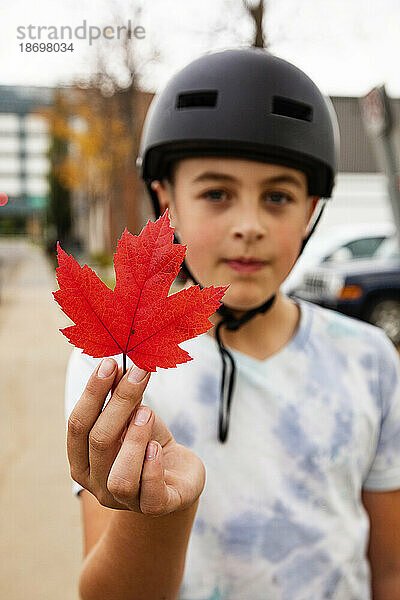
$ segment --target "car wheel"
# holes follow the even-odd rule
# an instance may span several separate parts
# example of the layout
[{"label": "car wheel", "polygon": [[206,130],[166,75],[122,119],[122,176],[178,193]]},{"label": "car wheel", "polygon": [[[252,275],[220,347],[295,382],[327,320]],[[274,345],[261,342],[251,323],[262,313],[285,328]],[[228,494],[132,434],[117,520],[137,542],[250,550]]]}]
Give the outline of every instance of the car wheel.
[{"label": "car wheel", "polygon": [[371,306],[367,319],[372,324],[382,328],[391,340],[396,344],[400,344],[400,299],[387,298],[379,300]]}]

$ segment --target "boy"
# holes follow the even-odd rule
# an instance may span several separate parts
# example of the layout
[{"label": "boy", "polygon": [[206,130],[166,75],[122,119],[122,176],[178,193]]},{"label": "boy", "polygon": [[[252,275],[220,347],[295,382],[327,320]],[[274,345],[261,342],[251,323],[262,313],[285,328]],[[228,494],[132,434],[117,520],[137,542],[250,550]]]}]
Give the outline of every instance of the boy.
[{"label": "boy", "polygon": [[[74,350],[67,368],[66,412],[69,416],[67,445],[75,491],[81,494],[86,555],[80,579],[81,598],[216,600],[384,600],[400,598],[400,491],[400,382],[398,358],[388,338],[379,329],[313,305],[283,296],[279,288],[293,266],[310,231],[310,221],[319,198],[330,197],[336,168],[335,120],[316,86],[299,69],[261,50],[247,49],[212,53],[193,62],[175,76],[150,109],[144,129],[141,152],[143,175],[152,197],[157,217],[168,206],[179,242],[187,244],[186,267],[193,281],[205,286],[230,284],[222,306],[213,317],[216,328],[181,345],[195,360],[148,375],[135,366],[121,379],[120,356],[101,362]],[[221,375],[221,359],[230,361],[230,387]]]}]

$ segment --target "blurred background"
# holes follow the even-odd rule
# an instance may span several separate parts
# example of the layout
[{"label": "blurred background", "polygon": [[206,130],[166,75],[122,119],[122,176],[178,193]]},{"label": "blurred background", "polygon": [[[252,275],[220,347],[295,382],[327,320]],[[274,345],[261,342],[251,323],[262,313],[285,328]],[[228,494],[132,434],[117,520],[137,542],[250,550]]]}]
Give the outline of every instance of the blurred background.
[{"label": "blurred background", "polygon": [[400,6],[397,0],[330,0],[151,0],[107,1],[65,0],[61,6],[46,0],[31,3],[16,0],[0,9],[2,23],[0,81],[0,399],[3,416],[0,427],[0,522],[0,596],[12,600],[54,598],[78,600],[77,581],[82,556],[79,500],[72,495],[66,452],[63,398],[66,365],[72,348],[57,329],[71,324],[50,295],[58,287],[55,275],[57,241],[82,264],[88,263],[111,288],[115,284],[111,258],[124,227],[136,235],[152,216],[150,203],[134,166],[144,117],[155,92],[181,67],[207,51],[252,45],[265,48],[303,68],[332,101],[338,116],[342,140],[336,189],[301,260],[283,286],[285,291],[381,326],[396,345],[400,345],[400,258],[399,251],[400,211],[400,72],[395,59],[399,54],[398,29]]}]

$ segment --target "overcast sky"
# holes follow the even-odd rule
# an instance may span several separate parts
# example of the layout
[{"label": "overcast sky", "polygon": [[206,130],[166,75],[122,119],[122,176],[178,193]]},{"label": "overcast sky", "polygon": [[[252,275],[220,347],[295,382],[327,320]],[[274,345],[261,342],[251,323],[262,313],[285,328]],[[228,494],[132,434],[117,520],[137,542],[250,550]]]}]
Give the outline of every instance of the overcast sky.
[{"label": "overcast sky", "polygon": [[[309,74],[326,94],[364,96],[373,86],[385,83],[390,95],[400,97],[399,37],[400,17],[400,0],[268,0],[265,31],[272,52],[294,63]],[[65,0],[61,3],[53,0],[14,0],[7,2],[3,1],[0,10],[1,33],[0,40],[0,85],[55,85],[83,77],[93,68],[99,44],[111,49],[114,43],[108,40],[94,41],[90,46],[88,40],[73,40],[74,51],[63,53],[35,53],[21,52],[20,43],[30,41],[49,41],[43,28],[41,40],[18,39],[23,33],[27,36],[27,25],[34,25],[37,36],[37,26],[78,27],[86,20],[86,26],[114,26],[117,14],[121,24],[126,23],[131,14],[128,10],[129,0],[114,3],[103,0]],[[171,74],[199,55],[209,50],[245,45],[251,41],[252,30],[249,19],[245,17],[241,0],[142,0],[144,7],[142,15],[132,22],[132,27],[144,27],[145,37],[135,43],[138,58],[142,65],[141,83],[144,88],[153,91],[164,85]],[[149,60],[156,50],[160,56],[155,62]]]}]

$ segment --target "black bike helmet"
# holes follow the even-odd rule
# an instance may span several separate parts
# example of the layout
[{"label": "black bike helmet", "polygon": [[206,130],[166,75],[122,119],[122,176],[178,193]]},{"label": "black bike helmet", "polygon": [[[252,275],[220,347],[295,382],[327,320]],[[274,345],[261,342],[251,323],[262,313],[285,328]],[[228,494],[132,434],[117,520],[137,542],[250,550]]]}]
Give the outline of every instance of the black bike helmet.
[{"label": "black bike helmet", "polygon": [[[306,74],[290,63],[262,49],[247,48],[227,50],[208,54],[195,60],[173,76],[163,91],[155,96],[148,111],[143,129],[137,165],[151,197],[156,219],[161,215],[157,194],[151,187],[152,182],[168,176],[172,164],[179,159],[200,156],[214,156],[235,157],[283,165],[303,171],[307,178],[309,195],[325,199],[331,197],[338,162],[339,138],[336,116],[330,100],[322,95],[318,88]],[[234,359],[220,339],[220,327],[224,324],[228,329],[236,330],[256,314],[270,309],[275,299],[273,296],[261,305],[245,313],[239,320],[224,303],[218,310],[224,319],[216,326],[216,337],[221,355],[223,368],[221,388],[219,439],[223,443],[227,437],[229,414],[235,376]],[[226,357],[232,362],[227,398],[225,393]],[[302,246],[302,251],[322,215],[324,203],[319,214]],[[183,260],[182,268],[194,283],[202,287]]]}]

